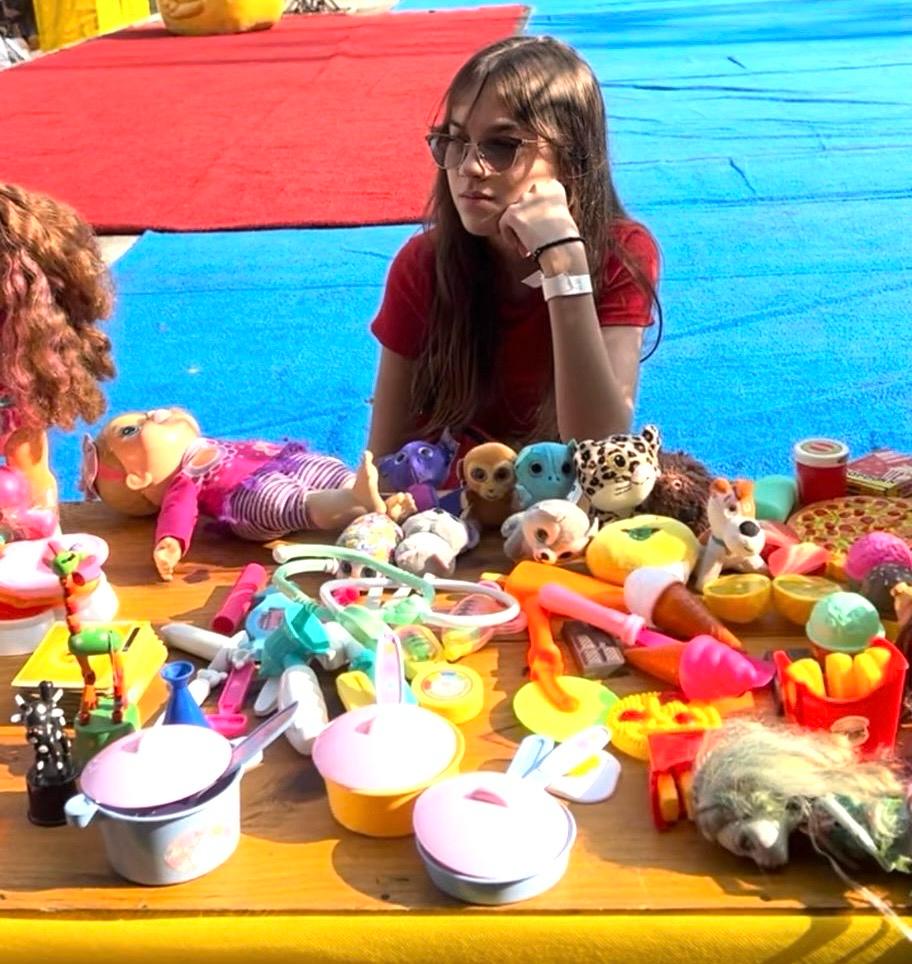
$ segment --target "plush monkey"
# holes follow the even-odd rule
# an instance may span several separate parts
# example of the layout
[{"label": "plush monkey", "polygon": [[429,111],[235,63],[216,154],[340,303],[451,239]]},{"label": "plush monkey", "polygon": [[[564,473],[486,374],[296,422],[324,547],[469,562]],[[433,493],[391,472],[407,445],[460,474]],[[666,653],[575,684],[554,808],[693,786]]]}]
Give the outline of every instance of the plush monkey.
[{"label": "plush monkey", "polygon": [[462,510],[461,517],[475,523],[482,529],[498,529],[513,511],[515,476],[514,464],[518,454],[507,445],[497,442],[488,442],[473,447],[457,465],[457,472],[463,487],[461,499]]}]

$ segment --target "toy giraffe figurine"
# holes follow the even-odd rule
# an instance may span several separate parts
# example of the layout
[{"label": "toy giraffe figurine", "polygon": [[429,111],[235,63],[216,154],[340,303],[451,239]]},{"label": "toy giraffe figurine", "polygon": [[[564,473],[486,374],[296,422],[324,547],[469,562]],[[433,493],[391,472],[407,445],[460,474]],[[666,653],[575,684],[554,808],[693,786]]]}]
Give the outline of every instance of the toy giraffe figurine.
[{"label": "toy giraffe figurine", "polygon": [[[122,654],[124,640],[118,632],[106,626],[83,627],[77,605],[75,590],[100,575],[100,564],[95,556],[80,552],[77,547],[68,548],[50,539],[48,563],[59,579],[65,608],[69,650],[79,664],[84,683],[80,707],[74,723],[77,738],[75,752],[82,765],[109,741],[138,728],[138,712],[128,701],[125,686]],[[96,688],[97,677],[89,657],[108,654],[112,671],[112,697],[99,697]]]},{"label": "toy giraffe figurine", "polygon": [[35,750],[35,761],[26,776],[29,802],[28,818],[38,826],[56,826],[65,824],[65,803],[76,791],[75,781],[76,769],[70,751],[70,744],[65,732],[64,712],[57,704],[64,691],[55,688],[52,682],[45,680],[39,684],[39,695],[35,698],[29,699],[17,694],[15,698],[19,711],[11,717],[11,722],[24,724],[26,731],[26,739]]}]

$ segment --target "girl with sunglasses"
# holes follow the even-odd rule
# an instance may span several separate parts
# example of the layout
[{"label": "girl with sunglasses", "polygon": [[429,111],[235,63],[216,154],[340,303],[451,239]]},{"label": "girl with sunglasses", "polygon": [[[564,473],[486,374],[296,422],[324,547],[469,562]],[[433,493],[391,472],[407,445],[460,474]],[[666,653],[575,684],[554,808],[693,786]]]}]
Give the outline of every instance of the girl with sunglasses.
[{"label": "girl with sunglasses", "polygon": [[533,440],[599,438],[629,430],[636,392],[644,330],[660,312],[657,299],[658,251],[649,231],[627,217],[612,182],[607,153],[604,103],[593,71],[571,47],[550,37],[505,38],[476,53],[456,74],[445,97],[442,117],[426,138],[439,170],[429,202],[424,230],[405,244],[391,265],[383,301],[370,329],[382,346],[368,446],[375,453],[393,452],[410,438],[432,438],[446,427],[467,433],[467,445],[491,437],[518,447]]}]

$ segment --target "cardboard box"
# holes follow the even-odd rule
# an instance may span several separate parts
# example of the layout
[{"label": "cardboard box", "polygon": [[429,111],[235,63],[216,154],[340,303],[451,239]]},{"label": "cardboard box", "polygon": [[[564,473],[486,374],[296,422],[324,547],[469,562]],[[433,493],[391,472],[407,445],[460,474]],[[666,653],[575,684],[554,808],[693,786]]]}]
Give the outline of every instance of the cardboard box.
[{"label": "cardboard box", "polygon": [[849,493],[891,497],[912,496],[912,455],[899,453],[889,448],[880,448],[848,463],[847,469],[847,488]]}]

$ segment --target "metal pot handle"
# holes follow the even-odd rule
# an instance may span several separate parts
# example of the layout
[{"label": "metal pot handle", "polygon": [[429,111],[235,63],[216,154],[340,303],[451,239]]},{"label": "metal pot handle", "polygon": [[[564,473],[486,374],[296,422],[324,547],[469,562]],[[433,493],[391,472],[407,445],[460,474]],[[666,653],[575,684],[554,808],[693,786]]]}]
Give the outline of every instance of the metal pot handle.
[{"label": "metal pot handle", "polygon": [[65,816],[68,824],[76,827],[83,828],[87,826],[98,812],[99,808],[96,803],[80,793],[69,798],[65,805]]}]

